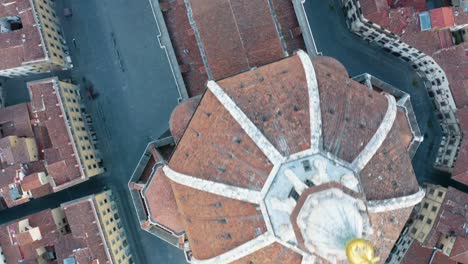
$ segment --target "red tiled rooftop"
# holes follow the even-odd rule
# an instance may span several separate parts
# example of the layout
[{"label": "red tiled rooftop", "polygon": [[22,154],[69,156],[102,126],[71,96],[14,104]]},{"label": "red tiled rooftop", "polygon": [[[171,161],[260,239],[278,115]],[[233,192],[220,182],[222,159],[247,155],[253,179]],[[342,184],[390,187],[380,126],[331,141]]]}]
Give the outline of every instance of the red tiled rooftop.
[{"label": "red tiled rooftop", "polygon": [[39,29],[36,25],[30,0],[17,0],[13,1],[9,0],[0,0],[0,17],[11,16],[20,16],[23,28],[15,31],[0,34],[0,56],[3,60],[0,60],[0,70],[18,67],[28,62],[45,59],[45,52],[42,45]]},{"label": "red tiled rooftop", "polygon": [[200,36],[202,45],[206,55],[209,66],[215,80],[247,70],[252,67],[268,63],[284,56],[283,49],[273,20],[271,11],[266,0],[236,0],[238,1],[226,0],[213,1],[207,0],[190,0],[194,20]]},{"label": "red tiled rooftop", "polygon": [[89,263],[89,261],[98,259],[100,264],[109,261],[105,245],[103,239],[103,234],[99,227],[99,219],[96,218],[96,212],[93,206],[93,202],[90,200],[83,200],[81,201],[75,201],[69,204],[63,205],[62,207],[65,213],[71,232],[76,240],[81,241],[87,247],[83,250],[79,250],[75,253],[61,251],[62,248],[57,249],[57,255],[66,259],[67,255],[75,255],[77,263]]},{"label": "red tiled rooftop", "polygon": [[[100,263],[108,262],[107,252],[104,246],[104,242],[97,224],[98,220],[95,216],[96,212],[92,209],[92,201],[88,200],[72,202],[64,206],[65,217],[72,233],[61,234],[53,219],[52,210],[48,209],[28,216],[0,226],[0,246],[6,259],[8,264],[19,263],[36,263],[38,257],[36,249],[42,247],[55,253],[57,258],[57,263],[62,263],[63,259],[74,256],[78,263],[88,263],[98,258]],[[34,242],[31,236],[26,233],[20,234],[18,223],[24,219],[28,219],[29,225],[33,228],[38,227],[43,238]]]},{"label": "red tiled rooftop", "polygon": [[[199,178],[255,190],[261,190],[272,166],[270,162],[211,91],[206,91],[168,164],[175,171]],[[302,151],[310,147],[309,101],[304,69],[298,56],[293,56],[274,63],[218,81],[218,85],[227,94],[280,153],[286,156]],[[323,149],[347,161],[352,161],[376,132],[387,110],[387,101],[384,95],[351,80],[342,64],[328,57],[320,57],[313,61],[319,88],[322,119]],[[255,228],[266,232],[262,214],[255,205],[208,193],[172,182],[172,186],[194,257],[198,259],[205,259],[219,255],[255,237]],[[387,138],[361,174],[361,180],[368,200],[379,200],[409,195],[418,191],[418,186],[406,148],[411,135],[400,113]],[[371,215],[373,226],[385,239],[375,238],[378,243],[376,249],[382,257],[388,255],[411,211],[411,207],[401,210]]]},{"label": "red tiled rooftop", "polygon": [[448,49],[442,50],[433,55],[434,60],[443,68],[447,76],[448,81],[450,84],[450,88],[456,104],[457,108],[461,108],[468,107],[468,53],[464,50],[468,48],[468,43],[463,43]]},{"label": "red tiled rooftop", "polygon": [[60,185],[81,177],[81,173],[78,166],[77,155],[74,151],[71,138],[68,133],[64,118],[64,114],[61,109],[57,92],[54,88],[54,78],[42,80],[28,83],[28,87],[31,95],[31,102],[32,117],[37,119],[37,124],[34,129],[39,146],[39,151],[44,152],[44,158],[47,163],[47,173],[56,181],[57,185]]},{"label": "red tiled rooftop", "polygon": [[164,174],[161,167],[156,170],[156,171],[147,187],[144,193],[145,200],[149,209],[151,220],[162,225],[176,233],[181,233],[184,229],[180,213],[179,213],[170,181]]},{"label": "red tiled rooftop", "polygon": [[468,263],[468,239],[460,236],[459,235],[456,239],[450,254],[450,259],[459,263]]},{"label": "red tiled rooftop", "polygon": [[[201,38],[201,44],[207,55],[208,68],[212,71],[214,79],[220,79],[247,70],[252,67],[263,65],[283,57],[285,52],[291,53],[298,49],[305,48],[301,33],[291,1],[272,0],[270,5],[267,0],[241,1],[232,1],[228,0],[218,1],[195,0],[190,2],[196,26]],[[207,79],[207,69],[204,65],[193,29],[188,20],[186,7],[183,0],[163,1],[160,4],[176,54],[177,59],[181,67],[183,77],[190,95],[195,96],[203,93]],[[274,13],[279,27],[279,34],[273,19]],[[281,33],[284,42],[282,47],[279,35]]]},{"label": "red tiled rooftop", "polygon": [[[418,241],[414,241],[410,247],[404,257],[400,263],[401,264],[428,263],[433,253],[433,249],[426,248],[421,246]],[[450,260],[448,256],[447,256],[441,252],[437,252],[433,260],[432,264],[457,264],[457,262]]]},{"label": "red tiled rooftop", "polygon": [[180,141],[184,132],[198,105],[201,98],[201,94],[200,96],[192,97],[189,99],[184,101],[175,108],[171,115],[170,121],[169,126],[170,124],[170,130],[176,144]]},{"label": "red tiled rooftop", "polygon": [[453,7],[454,12],[455,16],[454,18],[455,20],[455,25],[463,25],[468,24],[468,12],[466,12],[464,11],[462,6],[458,6],[460,7]]},{"label": "red tiled rooftop", "polygon": [[454,11],[452,7],[442,7],[434,9],[433,9],[429,11],[431,21],[432,29],[437,29],[446,28],[454,26],[455,22],[454,15]]},{"label": "red tiled rooftop", "polygon": [[22,184],[22,189],[26,191],[29,191],[38,188],[42,186],[42,182],[41,184],[39,173],[34,173],[32,174],[27,176],[23,179]]},{"label": "red tiled rooftop", "polygon": [[238,106],[260,130],[273,145],[285,156],[310,148],[310,118],[308,110],[308,94],[306,77],[298,55],[275,63],[263,66],[259,70],[246,72],[238,75],[232,78],[225,79],[218,82],[219,86],[231,97]]},{"label": "red tiled rooftop", "polygon": [[193,255],[197,259],[207,259],[221,254],[253,239],[261,233],[266,232],[266,228],[260,208],[256,205],[220,196],[197,190],[178,184],[171,182],[174,192],[179,210],[182,215],[186,233],[190,241],[190,245]]},{"label": "red tiled rooftop", "polygon": [[171,158],[170,165],[174,170],[201,178],[220,182],[235,186],[246,187],[258,190],[262,187],[268,175],[272,168],[272,164],[218,100],[214,96],[211,92],[207,91],[202,99],[203,104],[200,104],[191,120],[189,128],[185,132],[178,145],[177,150]]},{"label": "red tiled rooftop", "polygon": [[185,6],[184,0],[177,0],[173,1],[161,1],[161,6],[166,24],[168,29],[172,44],[175,50],[176,56],[179,63],[183,68],[182,73],[184,81],[190,96],[194,96],[202,94],[205,88],[205,84],[208,78],[195,37],[194,32],[188,20],[186,7]]},{"label": "red tiled rooftop", "polygon": [[451,187],[449,187],[445,197],[444,202],[441,209],[439,213],[439,220],[435,228],[439,232],[446,234],[453,234],[457,236],[465,237],[466,235],[464,227],[468,221],[468,207],[467,209],[468,194]]},{"label": "red tiled rooftop", "polygon": [[[31,243],[16,244],[12,244],[9,237],[12,236],[14,241],[20,242],[16,236],[19,232],[18,225],[19,220],[17,220],[13,223],[7,224],[0,226],[0,245],[7,260],[7,264],[21,262],[22,259],[26,263],[29,261],[36,261],[37,257],[36,248],[48,245],[53,245],[55,240],[58,236],[58,232],[56,231],[56,227],[52,217],[51,210],[45,210],[27,217],[29,220],[29,225],[32,227],[39,227],[41,233],[42,239]],[[20,236],[19,240],[25,242]]]},{"label": "red tiled rooftop", "polygon": [[15,105],[6,107],[0,109],[0,124],[2,124],[2,134],[0,137],[4,137],[8,136],[13,135],[20,137],[32,137],[34,136],[31,125],[30,118],[28,110],[28,103],[22,103]]},{"label": "red tiled rooftop", "polygon": [[431,56],[437,51],[443,48],[443,44],[444,42],[440,40],[438,32],[434,30],[421,31],[419,21],[419,17],[417,13],[413,13],[409,20],[408,24],[401,35],[401,40],[409,45],[414,47],[428,55]]},{"label": "red tiled rooftop", "polygon": [[466,201],[468,201],[468,194],[460,191],[452,187],[448,187],[448,190],[446,194],[440,210],[438,214],[433,227],[429,233],[424,245],[428,247],[432,247],[437,246],[441,236],[446,235],[453,235],[467,238],[464,227],[468,221],[468,209],[466,206]]},{"label": "red tiled rooftop", "polygon": [[391,2],[393,2],[391,6],[395,9],[398,7],[413,7],[416,11],[420,12],[425,11],[427,10],[426,5],[426,0],[402,0],[398,1],[394,0]]}]

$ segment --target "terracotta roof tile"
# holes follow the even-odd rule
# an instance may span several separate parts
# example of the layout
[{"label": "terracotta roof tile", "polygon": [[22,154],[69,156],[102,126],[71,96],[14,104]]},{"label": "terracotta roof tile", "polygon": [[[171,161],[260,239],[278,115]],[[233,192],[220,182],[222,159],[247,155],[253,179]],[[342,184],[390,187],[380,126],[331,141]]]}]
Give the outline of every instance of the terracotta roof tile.
[{"label": "terracotta roof tile", "polygon": [[449,234],[451,233],[457,236],[466,237],[466,223],[468,223],[468,209],[467,205],[468,199],[468,194],[451,187],[449,187],[445,197],[444,202],[440,211],[439,212],[439,220],[436,226],[436,230],[444,234]]},{"label": "terracotta roof tile", "polygon": [[16,1],[2,0],[0,2],[0,17],[9,16],[20,16],[23,28],[15,31],[0,34],[0,54],[2,58],[0,61],[0,70],[17,67],[25,63],[42,59],[45,59],[46,55],[44,49],[42,48],[39,28],[35,24],[34,16],[32,10],[30,1],[20,0]]},{"label": "terracotta roof tile", "polygon": [[195,111],[200,101],[201,96],[196,96],[184,101],[175,108],[171,115],[170,122],[169,121],[171,133],[173,137],[176,144],[179,142],[183,135],[187,126]]},{"label": "terracotta roof tile", "polygon": [[410,207],[381,213],[372,213],[369,215],[369,219],[372,224],[374,230],[377,230],[372,234],[372,238],[370,240],[373,244],[376,252],[376,256],[378,256],[384,261],[389,256],[390,252],[393,247],[395,242],[399,237],[404,226],[412,211],[413,207]]},{"label": "terracotta roof tile", "polygon": [[[207,91],[197,108],[169,163],[171,169],[194,177],[260,191],[272,165],[211,91]],[[301,61],[295,56],[219,81],[219,85],[262,132],[283,154],[295,153],[308,147],[301,142],[307,142],[310,133],[308,95]],[[351,162],[375,134],[387,110],[387,100],[384,95],[368,88],[350,79],[343,65],[331,58],[321,57],[313,61],[318,82],[321,104],[323,141],[324,149],[344,160]],[[197,259],[207,259],[228,251],[252,239],[266,231],[262,213],[258,206],[197,190],[171,181],[178,209],[183,218],[183,222],[193,255]],[[418,187],[406,148],[411,137],[406,118],[400,112],[388,136],[362,174],[361,181],[368,200],[398,197],[415,193]],[[387,256],[411,212],[411,208],[371,215],[377,250],[382,256]],[[262,254],[276,249],[265,248],[249,257],[268,263],[272,258],[261,259]],[[281,134],[290,150],[286,153],[277,140]],[[299,259],[293,254],[285,260],[293,263]]]},{"label": "terracotta roof tile", "polygon": [[65,123],[64,114],[60,107],[60,103],[57,92],[54,87],[56,79],[50,78],[42,80],[28,83],[28,87],[30,91],[32,103],[31,102],[32,116],[38,121],[34,129],[38,143],[39,150],[44,153],[44,158],[47,163],[47,172],[55,181],[57,185],[61,185],[81,177],[81,173],[78,167],[77,153],[74,152],[72,142]]},{"label": "terracotta roof tile", "polygon": [[182,215],[187,236],[189,240],[193,255],[197,259],[207,259],[221,254],[246,242],[265,232],[266,228],[261,212],[257,205],[250,204],[245,202],[239,201],[197,190],[172,182],[172,186],[176,199],[178,207]]},{"label": "terracotta roof tile", "polygon": [[455,22],[453,13],[454,11],[452,7],[442,7],[438,8],[429,10],[432,28],[434,29],[441,28],[445,28],[454,26]]},{"label": "terracotta roof tile", "polygon": [[196,111],[188,128],[180,141],[176,151],[173,155],[169,163],[170,167],[179,172],[197,177],[242,187],[247,187],[258,190],[262,187],[268,175],[272,168],[272,164],[233,118],[230,114],[219,102],[211,92],[207,91],[202,101]]},{"label": "terracotta roof tile", "polygon": [[237,1],[225,0],[216,1],[198,0],[190,0],[194,19],[198,29],[203,47],[214,79],[220,79],[246,70],[254,66],[265,64],[283,57],[283,51],[267,1],[259,1],[241,0]]},{"label": "terracotta roof tile", "polygon": [[255,71],[250,71],[222,80],[218,82],[219,86],[226,92],[249,118],[261,131],[274,146],[280,151],[282,155],[287,156],[310,148],[310,134],[308,94],[306,79],[299,57],[295,56],[280,61],[274,64],[264,66]]},{"label": "terracotta roof tile", "polygon": [[[400,263],[401,264],[427,263],[429,263],[430,258],[433,253],[432,249],[422,247],[417,241],[414,241],[408,250],[404,257]],[[436,254],[432,263],[435,264],[455,264],[458,262],[450,260],[448,256],[440,252],[436,253]]]},{"label": "terracotta roof tile", "polygon": [[302,256],[294,251],[278,243],[274,243],[270,245],[261,249],[234,262],[231,264],[244,264],[248,263],[263,264],[284,263],[293,264],[300,264],[302,260]]},{"label": "terracotta roof tile", "polygon": [[[109,261],[105,246],[102,239],[103,234],[98,225],[99,220],[95,216],[96,212],[95,212],[92,204],[93,202],[89,200],[83,200],[64,205],[63,209],[73,236],[78,239],[83,239],[88,251],[82,252],[79,251],[75,253],[80,262],[87,263],[95,259],[99,259],[100,264]],[[60,253],[60,255],[65,255],[64,253]]]},{"label": "terracotta roof tile", "polygon": [[468,131],[468,108],[461,108],[463,109],[458,109],[457,113],[464,136],[464,138],[460,148],[459,152],[452,174],[452,178],[467,185],[468,185],[468,137],[467,139]]},{"label": "terracotta roof tile", "polygon": [[447,49],[441,50],[433,55],[434,60],[443,68],[449,82],[451,91],[455,101],[457,108],[461,108],[468,107],[468,53],[464,50],[468,48],[468,43],[464,43]]},{"label": "terracotta roof tile", "polygon": [[25,177],[22,182],[22,186],[23,190],[28,191],[38,188],[42,186],[42,184],[40,180],[40,176],[39,173],[34,173]]},{"label": "terracotta roof tile", "polygon": [[456,261],[460,263],[468,263],[468,239],[460,236],[456,238],[456,239],[450,254],[450,259],[454,261]]},{"label": "terracotta roof tile", "polygon": [[360,174],[361,178],[366,194],[367,200],[379,200],[408,195],[418,192],[419,186],[414,173],[409,155],[400,155],[406,151],[405,145],[395,143],[402,142],[401,131],[398,122],[395,122],[389,134],[377,152]]},{"label": "terracotta roof tile", "polygon": [[10,135],[14,135],[20,137],[34,137],[30,120],[27,103],[22,103],[15,105],[6,107],[0,109],[0,122],[2,125],[2,138]]},{"label": "terracotta roof tile", "polygon": [[[387,101],[384,96],[354,81],[350,81],[349,77],[344,74],[342,65],[337,61],[329,58],[325,59],[320,58],[313,61],[316,72],[320,93],[322,119],[323,141],[324,149],[336,155],[340,158],[349,162],[354,160],[374,134],[382,120],[387,108]],[[333,60],[334,63],[324,63],[323,60]]]},{"label": "terracotta roof tile", "polygon": [[181,217],[177,207],[173,191],[172,190],[170,181],[164,174],[161,167],[159,167],[153,176],[144,193],[144,197],[150,212],[151,220],[160,224],[170,229],[176,233],[181,233],[184,229]]},{"label": "terracotta roof tile", "polygon": [[171,41],[174,47],[177,59],[180,65],[189,68],[183,72],[183,78],[190,96],[196,96],[202,94],[205,89],[205,85],[208,78],[197,43],[194,32],[189,22],[185,5],[184,0],[178,0],[176,1],[166,1],[160,3],[169,5],[169,8],[163,8],[163,14],[169,33]]}]

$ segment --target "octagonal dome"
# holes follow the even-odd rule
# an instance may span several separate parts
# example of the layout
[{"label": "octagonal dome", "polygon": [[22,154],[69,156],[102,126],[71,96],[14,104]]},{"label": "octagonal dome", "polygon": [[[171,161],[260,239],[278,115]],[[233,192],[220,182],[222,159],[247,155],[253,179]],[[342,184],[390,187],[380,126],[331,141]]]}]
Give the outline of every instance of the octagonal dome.
[{"label": "octagonal dome", "polygon": [[[303,202],[310,193],[338,189],[356,199],[357,211],[351,211],[351,202],[338,206],[339,198],[328,197],[326,203],[345,211],[337,221],[344,223],[354,216],[360,215],[362,222],[361,235],[373,243],[378,256],[385,259],[397,238],[413,207],[424,195],[417,183],[408,153],[409,146],[413,137],[404,106],[392,96],[373,90],[350,79],[344,67],[334,59],[322,56],[312,61],[305,52],[299,50],[296,55],[219,81],[208,81],[207,89],[191,118],[175,113],[170,120],[172,125],[184,120],[190,120],[183,133],[172,131],[178,145],[169,162],[163,169],[163,173],[170,181],[192,253],[194,263],[239,263],[275,261],[279,263],[311,263],[314,259],[326,263],[341,259],[342,252],[328,245],[329,254],[321,255],[307,247],[307,240],[317,242],[322,238],[307,231],[307,222],[311,230],[317,229],[317,219],[299,223],[295,220]],[[314,207],[312,203],[305,203],[313,212],[332,213],[321,207]]]}]

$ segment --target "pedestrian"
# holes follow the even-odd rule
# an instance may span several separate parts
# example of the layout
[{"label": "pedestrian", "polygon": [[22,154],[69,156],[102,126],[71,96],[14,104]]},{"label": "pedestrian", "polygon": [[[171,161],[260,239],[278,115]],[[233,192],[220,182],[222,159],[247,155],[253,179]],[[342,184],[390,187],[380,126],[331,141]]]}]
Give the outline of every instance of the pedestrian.
[{"label": "pedestrian", "polygon": [[72,41],[75,48],[77,48],[76,39],[74,38],[73,37]]}]

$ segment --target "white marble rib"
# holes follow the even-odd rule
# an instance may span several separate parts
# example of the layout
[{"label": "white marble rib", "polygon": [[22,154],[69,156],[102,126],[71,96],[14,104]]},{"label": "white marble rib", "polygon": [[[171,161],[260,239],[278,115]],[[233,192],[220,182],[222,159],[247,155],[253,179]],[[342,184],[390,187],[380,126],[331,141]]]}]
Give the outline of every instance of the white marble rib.
[{"label": "white marble rib", "polygon": [[191,262],[195,264],[225,264],[230,263],[242,258],[255,252],[256,251],[273,244],[275,240],[274,236],[267,232],[243,244],[220,255],[209,259],[200,260],[193,258]]},{"label": "white marble rib", "polygon": [[236,121],[243,129],[246,133],[254,142],[273,164],[278,164],[284,161],[285,159],[280,153],[247,116],[236,104],[222,89],[215,81],[210,80],[207,84],[208,89],[210,90]]},{"label": "white marble rib", "polygon": [[164,173],[168,178],[177,183],[185,186],[206,192],[222,196],[227,198],[234,199],[255,204],[259,204],[262,200],[261,192],[238,187],[229,185],[217,182],[215,182],[198,178],[180,173],[173,170],[167,165],[163,167]]},{"label": "white marble rib", "polygon": [[397,106],[395,98],[391,95],[385,94],[387,99],[388,103],[387,111],[379,127],[371,139],[364,148],[358,156],[354,160],[351,165],[354,170],[358,172],[362,170],[372,158],[376,153],[381,146],[388,135],[393,126],[396,117],[397,111]]},{"label": "white marble rib", "polygon": [[307,53],[301,50],[297,51],[297,53],[302,63],[305,73],[307,84],[309,99],[309,110],[311,135],[310,136],[311,144],[311,148],[314,152],[318,152],[319,148],[321,147],[322,129],[322,125],[320,105],[320,101],[318,85],[316,76],[314,68],[310,58]]},{"label": "white marble rib", "polygon": [[377,213],[395,210],[401,209],[413,206],[421,202],[425,195],[424,189],[420,188],[419,187],[419,191],[413,194],[406,196],[393,198],[384,200],[380,200],[368,201],[368,211],[371,213]]}]

